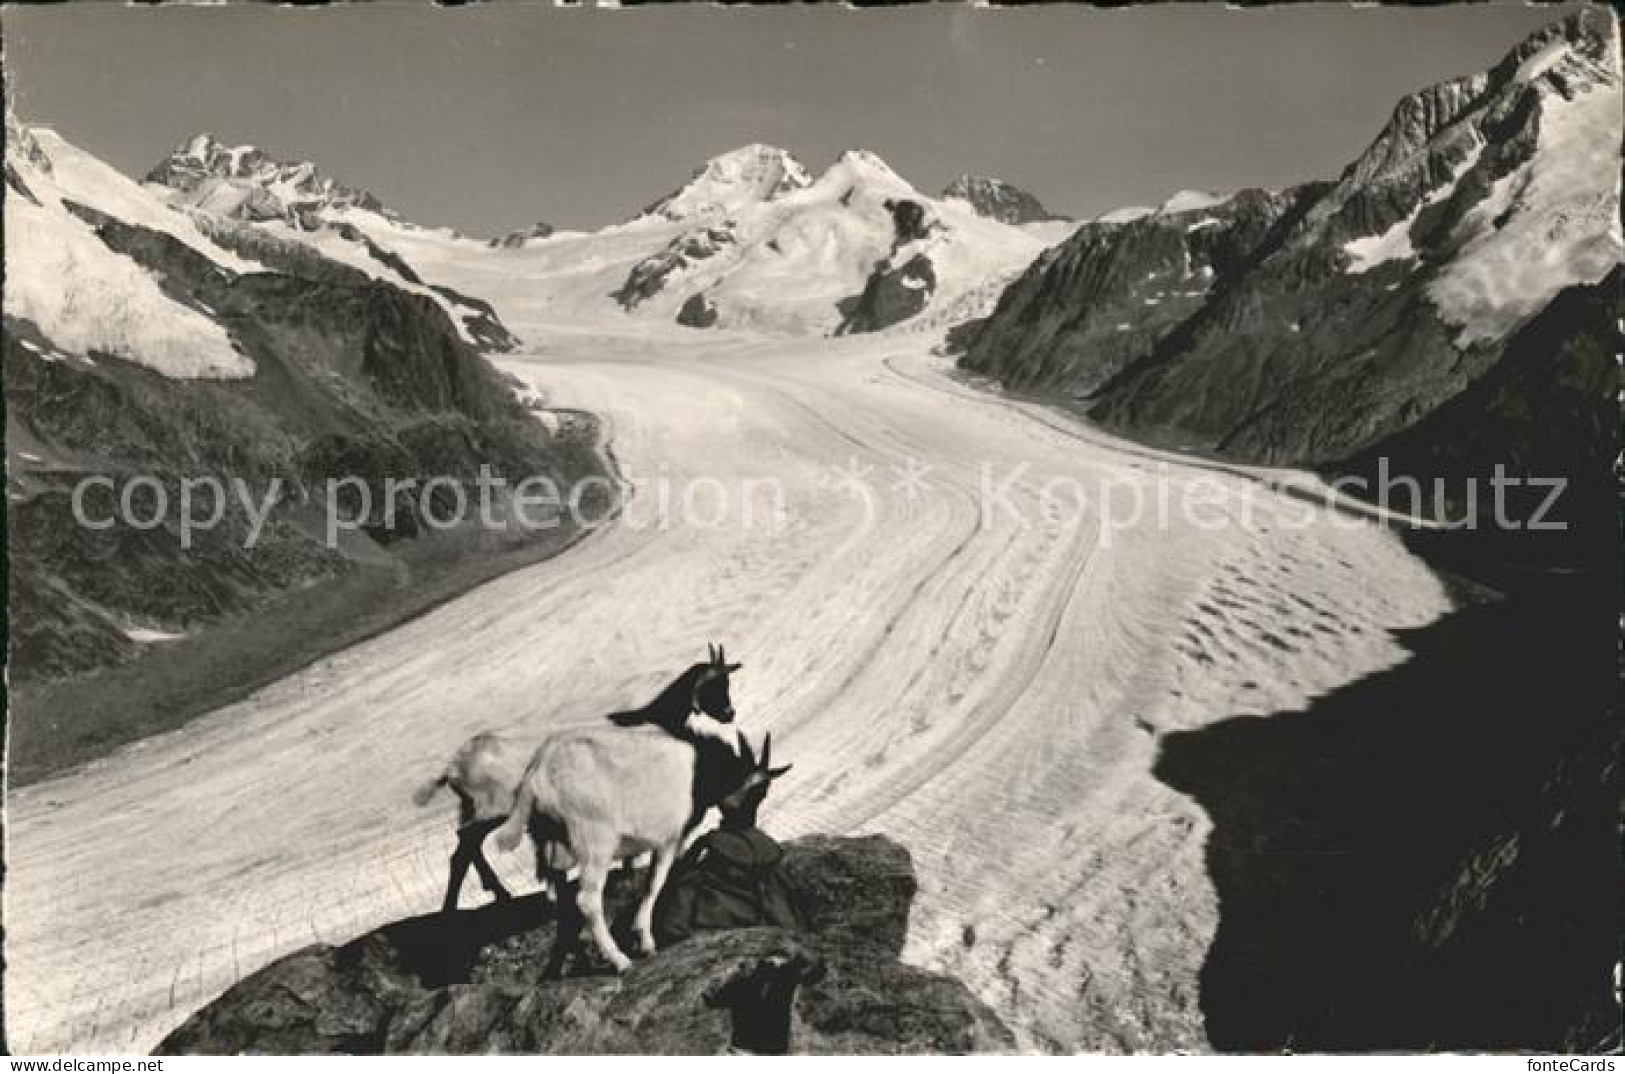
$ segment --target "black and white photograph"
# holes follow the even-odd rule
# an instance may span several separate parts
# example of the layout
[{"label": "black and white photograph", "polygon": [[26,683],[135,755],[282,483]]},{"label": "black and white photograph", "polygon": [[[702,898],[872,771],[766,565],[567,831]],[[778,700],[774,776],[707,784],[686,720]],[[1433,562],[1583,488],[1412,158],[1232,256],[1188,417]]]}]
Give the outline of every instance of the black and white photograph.
[{"label": "black and white photograph", "polygon": [[6,589],[3,925],[3,1050],[58,1063],[108,1056],[141,1073],[196,1055],[1474,1055],[1530,1070],[1609,1070],[1621,1048],[1621,614],[1622,92],[1619,15],[1598,4],[707,4],[354,2],[299,6],[228,2],[0,4],[5,104],[3,351]]}]

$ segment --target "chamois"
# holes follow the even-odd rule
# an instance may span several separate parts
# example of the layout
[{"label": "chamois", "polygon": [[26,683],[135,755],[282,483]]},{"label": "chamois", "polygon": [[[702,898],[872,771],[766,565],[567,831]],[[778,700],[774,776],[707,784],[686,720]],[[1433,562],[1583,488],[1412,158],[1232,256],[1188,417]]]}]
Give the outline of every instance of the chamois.
[{"label": "chamois", "polygon": [[793,766],[772,767],[771,762],[771,732],[764,737],[759,760],[743,735],[740,741],[740,777],[734,788],[716,803],[721,819],[720,826],[724,829],[741,830],[755,828],[758,822],[758,813],[772,782],[789,772]]},{"label": "chamois", "polygon": [[[722,742],[703,735],[684,740],[648,725],[563,730],[550,736],[539,746],[523,777],[513,810],[495,836],[499,849],[513,850],[528,827],[541,862],[545,842],[562,841],[579,866],[576,927],[585,923],[604,957],[621,973],[632,964],[610,935],[603,907],[603,891],[609,871],[616,859],[648,851],[652,854],[648,890],[637,909],[633,924],[644,954],[656,950],[652,921],[654,904],[686,839],[708,809],[737,792],[754,793],[751,774],[757,766]],[[548,972],[560,966],[567,939],[562,927]]]},{"label": "chamois", "polygon": [[[446,911],[455,910],[468,869],[473,866],[484,888],[499,901],[511,897],[484,855],[483,843],[488,834],[500,826],[511,814],[517,789],[534,749],[513,739],[490,733],[478,733],[461,745],[439,775],[413,792],[413,799],[421,808],[443,787],[449,787],[460,801],[456,846],[451,855],[448,883],[442,907]],[[729,689],[729,676],[742,665],[727,663],[722,647],[708,646],[708,661],[690,666],[643,708],[610,714],[608,719],[621,728],[651,724],[686,742],[713,732],[697,718],[710,717],[705,723],[730,724],[735,716]],[[538,874],[553,871],[538,846]]]}]

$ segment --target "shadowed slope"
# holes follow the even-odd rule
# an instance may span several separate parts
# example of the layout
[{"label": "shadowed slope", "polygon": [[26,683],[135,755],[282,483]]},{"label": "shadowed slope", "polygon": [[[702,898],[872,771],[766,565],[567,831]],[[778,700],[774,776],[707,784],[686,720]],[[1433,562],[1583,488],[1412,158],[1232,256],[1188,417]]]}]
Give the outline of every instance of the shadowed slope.
[{"label": "shadowed slope", "polygon": [[1459,610],[1424,628],[1395,632],[1411,659],[1330,693],[1303,711],[1239,717],[1166,738],[1155,768],[1160,779],[1198,799],[1214,821],[1206,858],[1220,901],[1220,924],[1200,980],[1208,1035],[1220,1050],[1516,1049],[1563,1051],[1599,1048],[1620,1023],[1609,980],[1617,955],[1619,858],[1614,826],[1618,798],[1616,680],[1608,600],[1610,578],[1584,576],[1551,596],[1552,580],[1541,578],[1542,594],[1495,598],[1479,589]]}]

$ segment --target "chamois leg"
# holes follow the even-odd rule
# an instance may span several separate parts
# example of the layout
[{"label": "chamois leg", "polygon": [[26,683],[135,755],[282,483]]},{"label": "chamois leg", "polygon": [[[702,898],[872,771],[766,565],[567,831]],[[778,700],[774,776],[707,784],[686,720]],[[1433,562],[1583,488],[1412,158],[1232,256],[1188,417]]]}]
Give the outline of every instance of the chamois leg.
[{"label": "chamois leg", "polygon": [[564,893],[564,881],[572,860],[568,850],[567,835],[563,827],[545,818],[535,817],[529,827],[529,833],[535,853],[536,877],[541,889],[559,906],[563,907]]},{"label": "chamois leg", "polygon": [[556,924],[554,943],[542,973],[544,981],[562,977],[566,959],[579,942],[582,930],[583,918],[576,900],[567,897],[567,879],[562,871],[550,871],[549,881],[555,894]]},{"label": "chamois leg", "polygon": [[500,899],[506,899],[511,897],[483,856],[481,844],[491,828],[483,823],[462,829],[458,832],[458,841],[450,860],[450,873],[443,911],[451,911],[457,908],[461,888],[471,865],[475,868],[485,889]]},{"label": "chamois leg", "polygon": [[606,877],[613,858],[613,848],[609,854],[581,855],[577,899],[581,915],[600,951],[620,974],[631,967],[631,960],[615,943],[608,926],[603,901]]},{"label": "chamois leg", "polygon": [[457,909],[460,891],[470,863],[463,840],[459,839],[458,845],[451,855],[448,883],[442,906],[442,912],[451,912]]},{"label": "chamois leg", "polygon": [[[448,883],[442,906],[442,912],[450,912],[457,908],[461,888],[473,858],[473,853],[467,840],[474,814],[473,804],[466,794],[455,788],[459,801],[459,826],[457,836],[457,844],[450,857]],[[483,838],[483,830],[478,837]]]},{"label": "chamois leg", "polygon": [[504,818],[479,822],[477,828],[471,829],[468,838],[471,849],[471,862],[485,890],[498,901],[506,901],[512,898],[511,893],[504,886],[483,852],[483,843],[488,834],[502,824]]},{"label": "chamois leg", "polygon": [[650,868],[648,889],[636,912],[635,919],[635,930],[639,939],[642,954],[651,955],[655,953],[657,946],[652,930],[653,916],[656,902],[665,885],[676,856],[676,847],[662,847],[653,852]]}]

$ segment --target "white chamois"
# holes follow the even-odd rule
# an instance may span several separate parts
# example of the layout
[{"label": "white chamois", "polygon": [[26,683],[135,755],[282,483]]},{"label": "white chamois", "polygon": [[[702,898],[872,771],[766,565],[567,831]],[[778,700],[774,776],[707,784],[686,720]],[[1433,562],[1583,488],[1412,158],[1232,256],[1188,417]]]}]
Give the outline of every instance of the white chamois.
[{"label": "white chamois", "polygon": [[[614,726],[561,730],[542,741],[524,773],[512,811],[496,834],[497,847],[509,852],[518,846],[522,833],[529,829],[541,862],[549,842],[563,842],[578,865],[577,908],[601,953],[621,973],[632,964],[610,936],[602,895],[609,872],[619,858],[650,852],[649,886],[635,913],[634,926],[643,954],[656,950],[652,927],[654,905],[687,838],[709,809],[740,788],[753,767],[730,742],[689,730],[680,734],[635,720],[616,719]],[[717,649],[714,666],[735,670]],[[562,960],[563,928],[553,965]]]},{"label": "white chamois", "polygon": [[[521,779],[536,750],[531,745],[491,733],[478,733],[460,746],[439,775],[413,792],[414,802],[424,807],[442,787],[449,787],[459,800],[457,844],[452,854],[443,910],[454,910],[468,870],[472,865],[486,890],[500,901],[511,897],[484,855],[482,841],[511,815]],[[738,752],[728,678],[740,665],[727,663],[722,649],[712,646],[708,661],[690,666],[643,708],[609,715],[616,727],[654,726],[685,742],[703,734],[716,738]],[[566,863],[557,846],[538,846],[538,879],[555,879]]]},{"label": "white chamois", "polygon": [[490,733],[477,734],[458,748],[440,775],[414,791],[413,800],[419,807],[427,805],[441,787],[449,787],[459,800],[459,810],[456,848],[452,851],[448,884],[442,906],[446,912],[456,909],[462,884],[472,864],[484,888],[499,901],[511,897],[484,855],[482,845],[486,836],[510,816],[517,787],[533,750],[513,740]]}]

